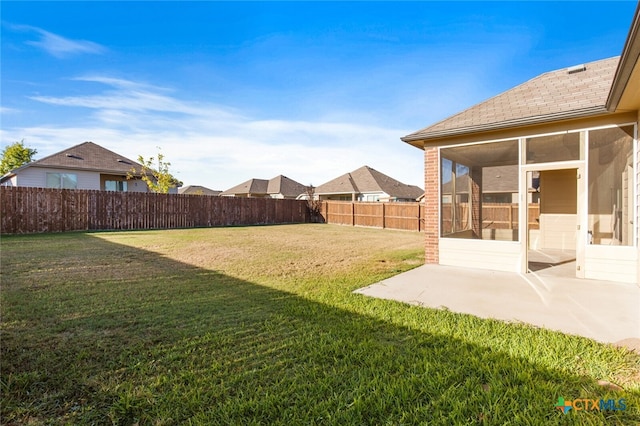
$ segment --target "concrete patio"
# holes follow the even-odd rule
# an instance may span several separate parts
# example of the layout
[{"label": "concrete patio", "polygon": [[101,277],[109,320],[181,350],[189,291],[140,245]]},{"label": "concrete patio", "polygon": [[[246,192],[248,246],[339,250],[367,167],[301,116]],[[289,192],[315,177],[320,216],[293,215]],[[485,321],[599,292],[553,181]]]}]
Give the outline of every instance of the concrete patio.
[{"label": "concrete patio", "polygon": [[354,292],[373,297],[395,300],[431,308],[446,308],[454,312],[470,314],[483,318],[492,318],[507,321],[520,322],[593,339],[600,342],[620,345],[640,352],[640,289],[637,285],[572,278],[576,263],[569,262],[524,275],[520,274],[434,265],[425,265]]}]

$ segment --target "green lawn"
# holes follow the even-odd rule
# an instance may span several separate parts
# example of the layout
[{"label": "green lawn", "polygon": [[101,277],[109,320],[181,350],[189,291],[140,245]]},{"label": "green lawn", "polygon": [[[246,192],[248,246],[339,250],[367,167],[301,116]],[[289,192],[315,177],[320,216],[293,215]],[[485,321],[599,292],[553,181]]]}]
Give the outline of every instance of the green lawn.
[{"label": "green lawn", "polygon": [[[585,339],[525,326],[367,298],[351,291],[421,264],[423,235],[407,232],[308,224],[298,225],[159,231],[16,236],[1,238],[1,424],[342,424],[531,425],[554,424],[640,424],[640,356]],[[624,399],[626,410],[572,411],[565,415],[553,407],[559,399]],[[599,380],[615,383],[621,388],[598,385]]]}]

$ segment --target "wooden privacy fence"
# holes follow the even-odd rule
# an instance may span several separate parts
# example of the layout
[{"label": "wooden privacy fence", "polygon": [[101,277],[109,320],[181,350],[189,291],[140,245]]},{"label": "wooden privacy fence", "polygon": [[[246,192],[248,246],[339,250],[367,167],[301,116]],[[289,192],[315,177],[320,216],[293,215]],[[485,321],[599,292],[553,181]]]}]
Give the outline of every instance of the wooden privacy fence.
[{"label": "wooden privacy fence", "polygon": [[[0,233],[8,234],[100,230],[168,229],[175,228],[295,223],[306,223],[311,221],[306,201],[263,198],[243,198],[190,195],[50,189],[18,187],[0,187]],[[387,203],[322,201],[321,214],[325,223],[417,231],[424,231],[425,206],[420,203]],[[483,229],[518,229],[517,205],[483,203]],[[529,229],[538,229],[539,204],[529,204]],[[451,226],[451,209],[442,209],[442,226]],[[466,220],[468,214],[466,205],[458,205],[457,217]]]},{"label": "wooden privacy fence", "polygon": [[[515,203],[482,203],[482,229],[518,229],[518,212],[519,206]],[[469,226],[469,207],[468,203],[458,203],[456,207],[456,229],[467,229]],[[528,204],[528,221],[529,229],[539,229],[539,219],[540,211],[539,204],[533,203]],[[452,230],[452,209],[450,203],[444,203],[442,210],[442,225],[443,229]]]},{"label": "wooden privacy fence", "polygon": [[423,204],[417,203],[389,203],[355,202],[324,201],[322,205],[321,212],[326,223],[356,226],[360,226],[406,230],[421,231],[424,229],[424,217],[425,209]]},{"label": "wooden privacy fence", "polygon": [[[420,203],[386,203],[323,201],[321,212],[325,222],[335,224],[419,231],[424,231],[424,224],[425,206]],[[518,229],[518,205],[501,203],[483,203],[482,210],[483,229]],[[539,229],[539,204],[529,204],[529,229]],[[468,220],[468,204],[458,204],[456,216],[459,222],[463,222],[458,229],[464,229]],[[451,229],[451,210],[450,205],[444,204],[442,211],[442,226],[446,229]]]},{"label": "wooden privacy fence", "polygon": [[245,225],[297,223],[309,222],[309,213],[306,201],[263,198],[243,198],[190,195],[52,189],[20,187],[0,187],[0,205],[2,210],[0,220],[0,233],[7,234],[98,230],[120,230],[161,229]]}]

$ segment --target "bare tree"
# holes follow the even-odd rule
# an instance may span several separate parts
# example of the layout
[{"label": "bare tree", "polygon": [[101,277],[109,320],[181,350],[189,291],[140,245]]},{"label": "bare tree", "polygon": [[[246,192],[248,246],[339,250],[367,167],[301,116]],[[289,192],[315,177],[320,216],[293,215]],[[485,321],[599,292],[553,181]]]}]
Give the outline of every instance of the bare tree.
[{"label": "bare tree", "polygon": [[312,223],[324,223],[324,219],[321,213],[322,206],[322,202],[318,197],[316,200],[315,188],[312,184],[306,187],[305,194],[307,201],[307,207],[310,215],[310,219]]}]

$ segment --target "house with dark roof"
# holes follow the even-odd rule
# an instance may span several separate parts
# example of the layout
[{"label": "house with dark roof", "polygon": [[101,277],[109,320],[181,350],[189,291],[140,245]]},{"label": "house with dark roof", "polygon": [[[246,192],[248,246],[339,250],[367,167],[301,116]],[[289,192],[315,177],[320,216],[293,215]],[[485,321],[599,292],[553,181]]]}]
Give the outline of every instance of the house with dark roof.
[{"label": "house with dark roof", "polygon": [[213,190],[203,186],[197,185],[187,185],[178,189],[178,194],[191,195],[198,195],[217,196],[223,192],[219,190]]},{"label": "house with dark roof", "polygon": [[259,198],[294,199],[306,192],[306,186],[283,175],[279,175],[269,180],[263,179],[251,179],[226,190],[219,194],[221,196],[240,197]]},{"label": "house with dark roof", "polygon": [[[540,255],[561,254],[572,266],[572,276],[638,284],[640,261],[638,249],[640,214],[640,157],[638,153],[638,127],[640,120],[640,65],[639,4],[621,56],[573,66],[545,73],[507,91],[400,139],[424,151],[425,164],[425,202],[430,206],[438,206],[425,219],[426,263],[528,273],[532,270],[532,259]],[[483,205],[492,185],[486,170],[507,167],[516,174],[518,195],[514,218],[517,225],[511,232],[487,232],[486,211]],[[539,216],[534,227],[528,217],[532,201],[528,194],[533,186],[539,194]]]},{"label": "house with dark roof", "polygon": [[[483,184],[482,203],[518,203],[519,188],[518,175],[519,170],[517,166],[496,166],[483,168]],[[531,195],[537,192],[538,175],[533,175],[527,184],[531,202],[537,202],[537,196]],[[468,194],[468,174],[459,177],[457,182],[459,187],[455,190],[457,195]],[[446,199],[451,196],[453,188],[453,181],[450,180],[442,185],[442,197]],[[421,199],[425,198],[423,193]]]},{"label": "house with dark roof", "polygon": [[[2,176],[0,183],[6,186],[36,187],[45,188],[74,189],[134,192],[148,192],[148,188],[145,182],[140,178],[142,165],[92,142],[85,142],[43,158],[24,165]],[[128,178],[129,173],[132,177]]]},{"label": "house with dark roof", "polygon": [[415,202],[423,194],[423,190],[419,187],[402,183],[368,166],[364,166],[354,171],[340,176],[315,188],[314,194],[317,199],[324,200],[330,200],[372,202]]}]

